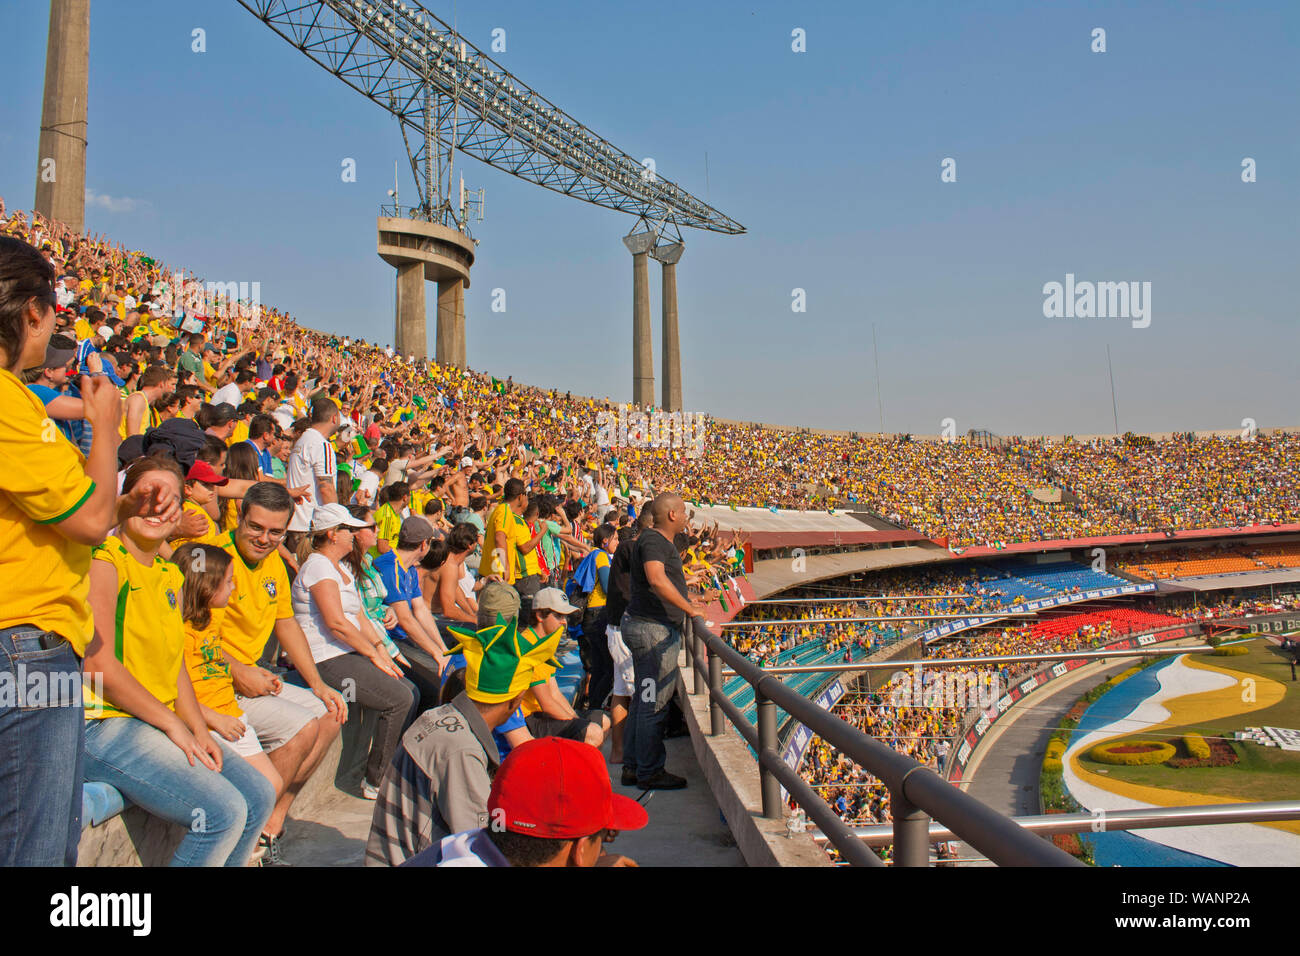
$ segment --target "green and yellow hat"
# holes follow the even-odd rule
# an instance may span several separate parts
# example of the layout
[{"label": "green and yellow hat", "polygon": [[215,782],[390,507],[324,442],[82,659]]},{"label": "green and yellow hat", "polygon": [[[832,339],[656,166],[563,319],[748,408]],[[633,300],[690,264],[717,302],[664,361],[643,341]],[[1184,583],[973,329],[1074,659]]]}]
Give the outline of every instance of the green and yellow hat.
[{"label": "green and yellow hat", "polygon": [[498,703],[512,700],[532,685],[548,678],[558,666],[553,659],[564,629],[559,628],[552,634],[535,641],[531,630],[518,631],[518,618],[508,618],[498,614],[495,623],[476,630],[464,625],[449,625],[447,629],[459,639],[459,644],[449,649],[448,654],[462,653],[466,661],[466,692],[471,699],[483,703]]}]

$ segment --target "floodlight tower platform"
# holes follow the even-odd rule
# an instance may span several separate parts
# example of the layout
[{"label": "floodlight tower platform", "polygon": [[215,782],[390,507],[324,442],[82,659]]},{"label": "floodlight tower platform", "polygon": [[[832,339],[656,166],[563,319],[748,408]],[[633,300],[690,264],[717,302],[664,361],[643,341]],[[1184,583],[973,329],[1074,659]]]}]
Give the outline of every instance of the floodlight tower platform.
[{"label": "floodlight tower platform", "polygon": [[438,283],[435,359],[439,363],[465,368],[466,356],[464,290],[470,286],[470,270],[475,258],[475,241],[456,229],[425,220],[382,216],[377,219],[379,257],[397,269],[397,294],[394,346],[400,354],[427,358],[425,280]]}]

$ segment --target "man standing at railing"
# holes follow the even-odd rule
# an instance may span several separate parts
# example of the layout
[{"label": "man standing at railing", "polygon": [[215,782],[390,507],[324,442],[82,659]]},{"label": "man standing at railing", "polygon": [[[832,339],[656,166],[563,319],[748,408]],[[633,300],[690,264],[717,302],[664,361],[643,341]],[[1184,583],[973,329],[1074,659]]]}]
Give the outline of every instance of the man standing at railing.
[{"label": "man standing at railing", "polygon": [[683,536],[689,522],[682,497],[670,492],[658,495],[650,505],[653,524],[634,541],[630,564],[631,596],[622,620],[622,638],[633,655],[634,685],[624,738],[622,784],[647,789],[679,789],[686,786],[686,779],[666,771],[664,734],[669,704],[677,687],[677,664],[681,643],[681,630],[686,617],[701,613],[706,605],[688,600],[686,582],[676,538]]}]

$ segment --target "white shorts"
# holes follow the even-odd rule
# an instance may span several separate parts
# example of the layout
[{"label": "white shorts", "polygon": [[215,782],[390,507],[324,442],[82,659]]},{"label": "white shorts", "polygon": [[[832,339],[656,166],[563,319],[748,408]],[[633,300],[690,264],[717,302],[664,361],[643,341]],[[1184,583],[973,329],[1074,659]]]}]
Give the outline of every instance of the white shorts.
[{"label": "white shorts", "polygon": [[633,694],[635,686],[633,656],[622,639],[620,629],[609,624],[606,629],[608,647],[614,666],[614,678],[612,694],[618,697],[630,698]]},{"label": "white shorts", "polygon": [[324,703],[309,690],[283,681],[279,694],[248,698],[237,695],[237,703],[244,713],[244,720],[247,726],[254,728],[263,749],[268,753],[277,749],[297,735],[307,723],[328,713]]},{"label": "white shorts", "polygon": [[229,741],[215,731],[209,731],[214,739],[227,746],[241,756],[247,758],[264,752],[256,732],[245,714],[241,719],[245,727],[244,734],[236,741]]}]

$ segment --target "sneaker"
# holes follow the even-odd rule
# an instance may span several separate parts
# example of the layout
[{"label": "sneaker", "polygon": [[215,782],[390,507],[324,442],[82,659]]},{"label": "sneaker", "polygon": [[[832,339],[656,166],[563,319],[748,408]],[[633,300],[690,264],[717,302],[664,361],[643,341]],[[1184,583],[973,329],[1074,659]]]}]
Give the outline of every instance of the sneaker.
[{"label": "sneaker", "polygon": [[635,786],[637,782],[636,774],[634,770],[624,767],[621,773],[621,785],[627,787]]},{"label": "sneaker", "polygon": [[259,837],[258,846],[261,856],[259,866],[291,866],[282,856],[282,835],[271,836],[264,833]]},{"label": "sneaker", "polygon": [[378,799],[379,791],[379,787],[375,785],[370,784],[367,780],[363,779],[361,786],[361,794],[364,799],[373,801]]},{"label": "sneaker", "polygon": [[267,853],[267,849],[260,838],[259,842],[252,854],[247,865],[250,867],[260,867],[264,865],[263,861]]},{"label": "sneaker", "polygon": [[642,790],[668,790],[681,789],[687,787],[687,780],[683,777],[670,773],[665,770],[661,770],[650,778],[644,779],[638,778],[635,785]]}]

